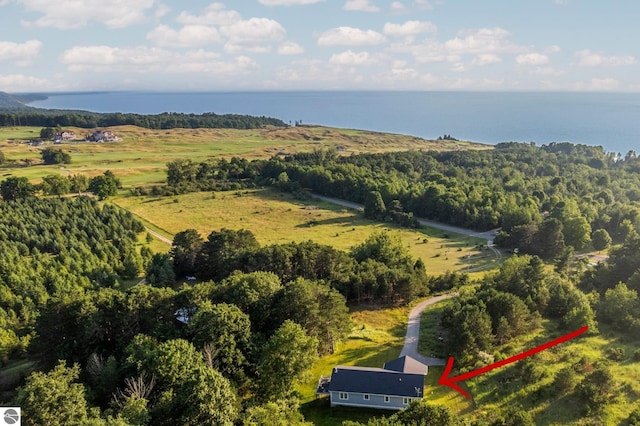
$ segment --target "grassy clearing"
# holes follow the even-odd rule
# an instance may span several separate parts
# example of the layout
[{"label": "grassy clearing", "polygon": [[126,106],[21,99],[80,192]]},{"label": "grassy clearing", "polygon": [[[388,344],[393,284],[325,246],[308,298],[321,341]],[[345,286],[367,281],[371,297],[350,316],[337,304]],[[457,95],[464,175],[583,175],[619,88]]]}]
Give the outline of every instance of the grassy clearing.
[{"label": "grassy clearing", "polygon": [[427,308],[422,314],[420,324],[420,331],[418,347],[419,352],[427,356],[442,358],[447,358],[448,356],[443,340],[439,340],[438,337],[444,337],[443,331],[440,327],[440,318],[445,307],[453,303],[453,299],[446,299],[438,303]]},{"label": "grassy clearing", "polygon": [[[590,336],[582,336],[538,354],[531,358],[543,371],[541,379],[530,382],[523,377],[521,370],[523,361],[491,371],[466,382],[467,389],[474,399],[474,409],[462,409],[455,403],[463,397],[456,397],[449,401],[442,401],[461,415],[467,413],[473,418],[488,421],[494,420],[496,412],[503,412],[509,408],[519,406],[532,414],[537,425],[550,425],[587,424],[584,419],[589,418],[597,424],[622,424],[632,410],[637,407],[640,396],[640,362],[633,360],[633,352],[639,347],[640,339],[629,339],[601,326],[601,334]],[[578,381],[582,380],[595,365],[606,364],[610,369],[619,385],[617,395],[601,412],[587,415],[584,404],[576,390],[563,395],[557,395],[552,385],[555,375],[559,370],[586,361],[584,368],[578,372]],[[567,333],[557,330],[557,325],[550,321],[544,321],[542,328],[533,331],[502,348],[503,354],[510,356],[527,350]],[[612,361],[607,354],[608,348],[624,348],[625,358],[619,361]]]},{"label": "grassy clearing", "polygon": [[364,241],[375,231],[389,230],[399,233],[412,256],[423,259],[429,274],[434,274],[469,268],[490,268],[498,265],[500,261],[495,259],[490,251],[478,249],[477,244],[484,242],[479,239],[454,235],[444,239],[442,231],[429,228],[414,230],[405,229],[364,219],[358,212],[318,200],[300,201],[288,195],[269,189],[260,189],[240,192],[192,193],[173,197],[129,196],[115,198],[113,202],[140,217],[151,227],[156,227],[172,235],[189,228],[196,229],[204,238],[212,231],[223,228],[236,229],[247,229],[253,232],[261,245],[312,240],[344,251]]},{"label": "grassy clearing", "polygon": [[[411,306],[395,308],[373,309],[369,307],[362,309],[354,309],[351,314],[354,325],[347,340],[338,345],[334,354],[321,358],[312,368],[309,381],[299,389],[302,399],[302,410],[306,419],[317,425],[339,425],[345,420],[354,420],[364,422],[373,417],[379,417],[392,414],[393,412],[374,410],[331,408],[326,400],[315,400],[315,386],[320,376],[330,376],[332,368],[337,365],[353,365],[371,367],[381,367],[385,362],[398,357],[404,343],[408,316]],[[451,389],[436,385],[444,367],[431,367],[425,381],[425,396],[428,401],[448,406],[457,414],[468,413],[472,408],[471,403]],[[447,300],[431,306],[426,309],[422,317],[420,338],[421,342],[420,352],[426,355],[432,354],[423,350],[425,346],[423,340],[433,340],[435,335],[432,329],[421,329],[425,322],[433,320],[450,300]]]},{"label": "grassy clearing", "polygon": [[302,400],[301,410],[307,420],[321,426],[340,425],[345,420],[354,420],[365,422],[372,417],[379,417],[389,413],[384,411],[343,408],[330,408],[327,400],[315,400],[315,387],[320,376],[330,376],[333,367],[337,365],[353,365],[371,367],[382,367],[383,363],[397,357],[402,349],[410,307],[390,308],[373,308],[369,306],[362,309],[355,309],[352,313],[353,329],[347,340],[337,345],[335,353],[324,357],[317,362],[309,373],[309,379],[299,390]]},{"label": "grassy clearing", "polygon": [[[165,164],[178,158],[189,158],[198,162],[211,158],[238,156],[249,158],[266,158],[279,154],[330,148],[334,148],[344,155],[365,152],[381,152],[413,149],[434,150],[451,150],[467,148],[488,149],[490,146],[454,141],[429,141],[410,136],[387,134],[355,130],[346,130],[323,127],[270,128],[250,130],[220,129],[185,129],[153,130],[130,126],[117,126],[108,128],[121,138],[122,142],[96,144],[90,143],[69,142],[56,146],[71,153],[73,163],[62,168],[40,165],[40,150],[50,144],[39,147],[28,146],[26,142],[39,137],[40,127],[0,127],[0,148],[11,164],[0,167],[0,174],[28,177],[32,182],[37,182],[44,176],[54,173],[80,173],[93,176],[112,169],[126,186],[165,183]],[[68,128],[80,136],[89,133],[88,129]]]}]

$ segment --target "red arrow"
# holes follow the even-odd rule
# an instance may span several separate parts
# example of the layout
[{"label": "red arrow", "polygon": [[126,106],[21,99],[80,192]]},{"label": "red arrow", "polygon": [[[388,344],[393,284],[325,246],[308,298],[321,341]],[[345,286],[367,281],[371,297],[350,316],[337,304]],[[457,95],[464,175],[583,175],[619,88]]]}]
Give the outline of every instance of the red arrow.
[{"label": "red arrow", "polygon": [[471,399],[470,395],[455,383],[466,380],[500,367],[520,360],[574,338],[587,331],[588,327],[584,325],[582,328],[551,341],[524,352],[495,363],[486,366],[476,370],[471,371],[455,377],[448,378],[453,366],[454,358],[450,357],[443,373],[438,382],[438,385],[448,386],[464,395],[466,398]]}]

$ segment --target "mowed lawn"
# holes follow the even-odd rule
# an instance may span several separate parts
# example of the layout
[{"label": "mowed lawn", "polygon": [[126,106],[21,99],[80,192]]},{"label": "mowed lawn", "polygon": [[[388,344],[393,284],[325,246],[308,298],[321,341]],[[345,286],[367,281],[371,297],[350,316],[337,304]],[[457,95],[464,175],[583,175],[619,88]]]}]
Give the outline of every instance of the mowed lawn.
[{"label": "mowed lawn", "polygon": [[190,228],[195,229],[205,238],[212,232],[225,228],[237,230],[244,229],[252,231],[261,245],[300,242],[310,240],[347,251],[354,246],[363,242],[373,233],[386,231],[399,233],[403,243],[414,258],[422,258],[429,274],[439,274],[448,271],[460,271],[472,268],[490,269],[499,263],[491,251],[477,248],[484,240],[452,234],[446,239],[442,231],[426,228],[417,230],[401,228],[364,219],[360,212],[317,200],[299,201],[286,194],[268,189],[210,193],[200,192],[168,197],[140,196],[126,196],[113,199],[114,203],[130,211],[169,236]]}]

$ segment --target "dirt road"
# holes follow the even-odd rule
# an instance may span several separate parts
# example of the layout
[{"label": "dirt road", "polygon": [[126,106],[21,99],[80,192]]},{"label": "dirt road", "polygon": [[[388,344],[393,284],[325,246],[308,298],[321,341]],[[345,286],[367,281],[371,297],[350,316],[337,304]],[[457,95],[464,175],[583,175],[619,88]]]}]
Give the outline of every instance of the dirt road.
[{"label": "dirt road", "polygon": [[151,235],[161,241],[167,244],[172,245],[172,240],[154,231],[149,228],[145,227],[145,230]]},{"label": "dirt road", "polygon": [[458,296],[458,293],[450,293],[425,300],[413,308],[409,315],[407,330],[405,338],[405,342],[402,350],[400,356],[409,356],[427,365],[432,366],[432,365],[439,366],[446,364],[446,360],[438,358],[423,356],[418,351],[419,332],[420,326],[420,320],[422,312],[429,306],[446,299]]}]

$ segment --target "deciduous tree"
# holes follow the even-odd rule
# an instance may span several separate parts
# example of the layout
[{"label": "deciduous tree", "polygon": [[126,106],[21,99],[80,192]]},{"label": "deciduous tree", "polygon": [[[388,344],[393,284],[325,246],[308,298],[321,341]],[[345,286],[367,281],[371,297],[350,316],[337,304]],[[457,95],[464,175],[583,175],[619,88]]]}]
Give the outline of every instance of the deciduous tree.
[{"label": "deciduous tree", "polygon": [[60,362],[54,369],[47,373],[34,372],[27,378],[24,386],[19,388],[15,403],[22,408],[22,420],[25,425],[44,425],[59,426],[74,425],[80,426],[89,423],[91,415],[86,399],[84,386],[76,382],[80,374],[80,370],[77,364],[69,368],[65,366],[64,362]]},{"label": "deciduous tree", "polygon": [[257,396],[264,401],[275,401],[290,397],[295,388],[295,385],[303,380],[306,372],[313,364],[317,358],[317,340],[307,335],[304,329],[293,321],[287,320],[282,325],[269,339],[263,348],[257,367],[258,383],[258,391]]}]

